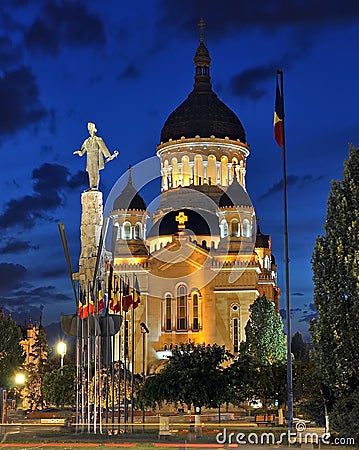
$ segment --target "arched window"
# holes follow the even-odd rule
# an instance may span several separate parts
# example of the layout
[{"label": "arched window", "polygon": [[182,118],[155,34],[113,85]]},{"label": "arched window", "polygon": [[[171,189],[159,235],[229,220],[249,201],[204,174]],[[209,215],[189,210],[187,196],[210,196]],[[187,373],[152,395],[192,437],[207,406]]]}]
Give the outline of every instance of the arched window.
[{"label": "arched window", "polygon": [[185,186],[189,186],[191,183],[192,175],[190,163],[189,159],[190,158],[186,155],[182,157],[182,185]]},{"label": "arched window", "polygon": [[234,353],[238,353],[239,349],[239,318],[235,317],[234,319],[233,317],[233,347]]},{"label": "arched window", "polygon": [[185,286],[184,285],[180,285],[177,290],[177,330],[180,331],[186,331],[188,327],[187,322],[188,313],[187,308],[187,290]]},{"label": "arched window", "polygon": [[134,231],[134,239],[138,240],[142,238],[142,224],[138,222],[135,224]]},{"label": "arched window", "polygon": [[216,185],[217,183],[217,173],[216,158],[213,154],[208,156],[207,168],[207,172],[206,177],[207,175],[207,184],[212,185]]},{"label": "arched window", "polygon": [[232,220],[231,223],[231,236],[235,237],[239,236],[239,222],[236,220]]},{"label": "arched window", "polygon": [[199,318],[199,295],[197,292],[193,294],[192,299],[192,305],[193,319],[192,330],[195,331],[199,331],[200,327]]},{"label": "arched window", "polygon": [[251,235],[251,228],[250,223],[248,219],[244,219],[243,222],[243,236],[246,237],[250,237]]},{"label": "arched window", "polygon": [[172,329],[172,298],[170,294],[166,294],[165,299],[165,331],[171,331]]},{"label": "arched window", "polygon": [[123,225],[123,239],[127,240],[131,239],[131,223],[129,222],[125,222]]},{"label": "arched window", "polygon": [[223,219],[220,224],[221,237],[223,238],[228,236],[228,225],[225,219]]},{"label": "arched window", "polygon": [[226,156],[222,156],[221,158],[220,171],[220,185],[223,186],[228,186],[228,159]]}]

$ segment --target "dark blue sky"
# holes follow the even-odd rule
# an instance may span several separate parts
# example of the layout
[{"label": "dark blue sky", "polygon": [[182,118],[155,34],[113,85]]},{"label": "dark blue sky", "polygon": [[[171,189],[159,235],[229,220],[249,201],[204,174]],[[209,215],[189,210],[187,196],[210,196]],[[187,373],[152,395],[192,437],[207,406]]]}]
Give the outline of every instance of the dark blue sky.
[{"label": "dark blue sky", "polygon": [[[198,21],[202,15],[206,22],[206,42],[212,57],[211,73],[214,89],[222,100],[237,114],[245,128],[252,152],[247,162],[247,188],[261,222],[262,232],[272,234],[273,248],[279,267],[278,281],[284,295],[282,192],[282,174],[281,151],[273,140],[274,83],[276,68],[284,70],[288,173],[290,262],[293,317],[293,332],[299,329],[305,333],[308,318],[313,314],[312,285],[310,260],[316,237],[322,231],[331,179],[340,179],[349,141],[359,146],[358,86],[359,72],[359,5],[358,1],[314,0],[283,0],[247,2],[242,0],[202,1],[185,0],[119,1],[2,0],[0,15],[0,149],[1,153],[0,208],[0,302],[20,322],[27,318],[37,319],[42,308],[45,323],[58,321],[61,313],[72,313],[75,307],[57,225],[62,220],[65,224],[74,269],[77,270],[79,252],[80,196],[87,183],[84,160],[72,154],[88,135],[86,127],[88,121],[93,121],[110,150],[118,149],[120,154],[101,174],[101,187],[106,201],[113,185],[129,165],[154,156],[163,124],[170,112],[187,97],[192,88],[194,71],[192,59],[198,42]],[[144,191],[148,202],[159,193],[159,184],[153,183]],[[134,170],[135,184],[141,185],[141,170]]]}]

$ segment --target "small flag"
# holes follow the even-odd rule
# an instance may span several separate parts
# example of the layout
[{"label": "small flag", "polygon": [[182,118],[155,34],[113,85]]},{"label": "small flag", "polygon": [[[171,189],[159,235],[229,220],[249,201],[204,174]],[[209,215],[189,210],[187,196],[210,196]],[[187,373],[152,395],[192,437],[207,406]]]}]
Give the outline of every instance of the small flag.
[{"label": "small flag", "polygon": [[89,290],[89,295],[88,293],[89,299],[88,312],[90,315],[94,315],[94,297],[93,292]]},{"label": "small flag", "polygon": [[81,307],[80,305],[81,310],[79,316],[80,314],[81,319],[84,319],[88,317],[89,313],[89,307],[87,295],[85,289],[81,289],[80,292],[80,297]]},{"label": "small flag", "polygon": [[274,136],[277,143],[282,148],[284,144],[284,129],[283,125],[284,113],[283,97],[278,83],[278,73],[276,79],[276,97],[275,101],[274,122]]},{"label": "small flag", "polygon": [[134,296],[133,307],[134,309],[138,307],[138,306],[141,302],[141,294],[138,281],[137,275],[135,275],[134,292]]},{"label": "small flag", "polygon": [[130,306],[132,305],[133,301],[132,295],[130,293],[130,289],[128,277],[126,277],[126,280],[124,280],[123,294],[122,299],[122,308],[124,312],[127,312],[128,311]]},{"label": "small flag", "polygon": [[82,319],[83,308],[84,298],[84,293],[82,288],[80,287],[79,297],[78,304],[78,316]]},{"label": "small flag", "polygon": [[115,283],[113,299],[113,308],[114,312],[120,312],[121,307],[120,296],[119,286],[118,282],[118,278],[119,277],[115,276]]},{"label": "small flag", "polygon": [[97,282],[97,288],[98,306],[98,314],[102,314],[102,313],[104,309],[104,298],[102,289],[102,285],[99,279]]}]

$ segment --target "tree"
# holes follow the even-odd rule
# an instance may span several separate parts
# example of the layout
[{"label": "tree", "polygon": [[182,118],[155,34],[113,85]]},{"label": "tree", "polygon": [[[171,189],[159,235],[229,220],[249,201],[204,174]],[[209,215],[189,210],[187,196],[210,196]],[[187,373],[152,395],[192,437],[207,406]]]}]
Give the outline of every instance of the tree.
[{"label": "tree", "polygon": [[76,399],[76,366],[64,366],[62,371],[58,369],[45,373],[43,381],[43,395],[46,403],[57,406],[71,406],[75,405]]},{"label": "tree", "polygon": [[312,260],[312,264],[314,287],[314,303],[318,312],[318,318],[312,321],[310,328],[323,388],[322,390],[329,412],[332,410],[339,398],[342,398],[342,405],[348,404],[344,398],[349,397],[359,389],[359,343],[358,339],[359,331],[359,215],[359,150],[350,145],[349,150],[349,156],[344,163],[343,180],[332,181],[327,204],[327,211],[324,235],[317,238]]},{"label": "tree", "polygon": [[26,396],[32,409],[38,408],[42,408],[44,403],[43,385],[43,381],[46,370],[47,360],[48,362],[49,347],[47,341],[45,330],[40,320],[40,325],[38,326],[35,338],[34,343],[29,354],[30,362],[25,366],[28,373],[26,386],[24,390]]},{"label": "tree", "polygon": [[8,387],[11,385],[11,381],[17,368],[25,361],[25,355],[20,342],[22,338],[20,328],[9,315],[8,318],[1,309],[0,311],[0,387]]},{"label": "tree", "polygon": [[274,304],[264,296],[257,298],[250,307],[250,316],[245,328],[246,340],[241,343],[241,347],[245,354],[254,358],[263,365],[275,363],[286,362],[286,337],[283,331],[283,323],[279,314],[275,311]]},{"label": "tree", "polygon": [[291,351],[293,355],[296,362],[303,361],[307,361],[309,357],[308,345],[304,339],[302,334],[298,331],[293,335],[291,342]]},{"label": "tree", "polygon": [[164,402],[199,407],[218,407],[224,400],[227,387],[224,377],[224,370],[223,363],[230,360],[232,356],[225,348],[216,344],[213,345],[197,344],[190,343],[181,345],[172,351],[172,355],[164,367],[159,373],[147,378],[143,386],[138,393],[139,402],[147,406],[151,406],[160,405]]},{"label": "tree", "polygon": [[286,337],[283,331],[283,324],[280,316],[275,310],[273,303],[268,300],[264,295],[256,299],[254,303],[250,306],[250,316],[245,328],[246,340],[241,343],[238,357],[231,367],[231,370],[237,382],[235,383],[237,391],[233,390],[233,398],[239,400],[244,396],[249,400],[256,399],[260,399],[265,410],[276,400],[281,404],[285,399],[286,377]]}]

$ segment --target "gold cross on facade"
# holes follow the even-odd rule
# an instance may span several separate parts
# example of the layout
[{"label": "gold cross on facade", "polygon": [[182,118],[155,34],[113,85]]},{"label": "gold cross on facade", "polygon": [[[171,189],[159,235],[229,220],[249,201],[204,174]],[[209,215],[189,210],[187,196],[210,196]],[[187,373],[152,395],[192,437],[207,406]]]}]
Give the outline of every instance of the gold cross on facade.
[{"label": "gold cross on facade", "polygon": [[185,215],[183,211],[181,211],[175,218],[175,219],[178,223],[178,229],[181,230],[185,229],[185,222],[188,221],[188,216]]}]

